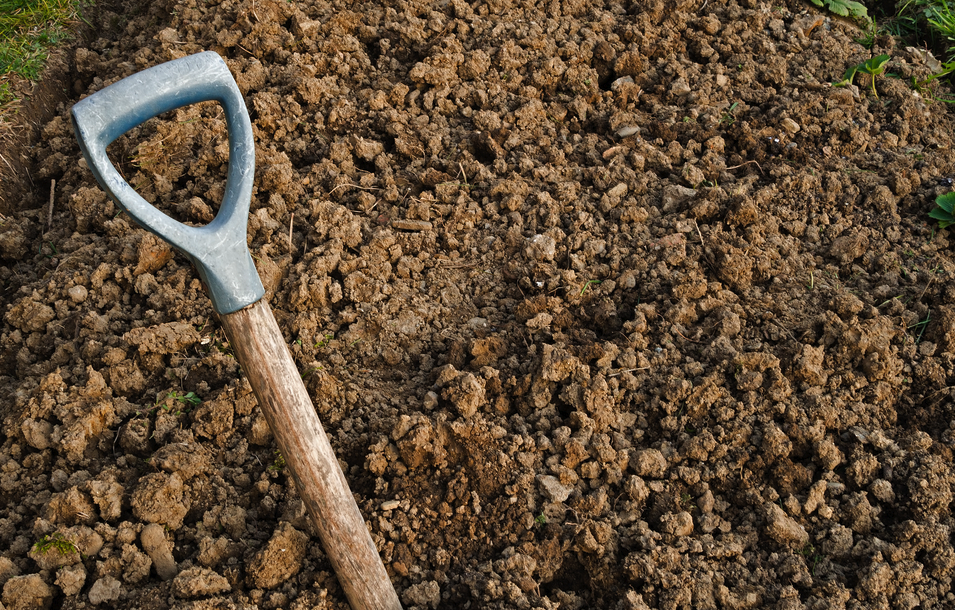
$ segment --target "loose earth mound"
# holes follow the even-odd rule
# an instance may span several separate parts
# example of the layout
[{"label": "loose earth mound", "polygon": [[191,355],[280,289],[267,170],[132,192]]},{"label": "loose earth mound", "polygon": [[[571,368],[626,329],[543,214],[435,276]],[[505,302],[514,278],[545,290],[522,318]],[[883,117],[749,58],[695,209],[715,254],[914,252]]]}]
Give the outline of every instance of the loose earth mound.
[{"label": "loose earth mound", "polygon": [[[399,594],[407,608],[827,608],[952,608],[954,447],[955,437],[955,272],[950,235],[926,215],[954,178],[950,108],[910,84],[931,74],[924,54],[880,37],[866,50],[858,27],[797,1],[535,2],[524,0],[410,2],[159,0],[95,18],[98,37],[75,49],[72,90],[83,96],[156,63],[210,49],[224,56],[250,108],[258,148],[248,243],[285,336]],[[347,608],[344,597],[196,274],[185,259],[136,226],[98,187],[80,155],[64,103],[33,152],[35,188],[0,225],[2,452],[0,456],[0,579],[6,608],[263,609]],[[146,200],[181,221],[206,224],[217,212],[229,159],[224,117],[218,105],[206,102],[151,120],[110,146],[115,165]],[[847,68],[881,53],[892,55],[887,76],[834,88]]]}]

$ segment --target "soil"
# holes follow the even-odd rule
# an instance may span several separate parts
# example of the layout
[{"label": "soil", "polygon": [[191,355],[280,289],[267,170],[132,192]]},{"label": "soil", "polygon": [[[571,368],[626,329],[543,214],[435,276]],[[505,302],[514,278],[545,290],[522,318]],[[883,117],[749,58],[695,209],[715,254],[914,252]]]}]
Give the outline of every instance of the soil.
[{"label": "soil", "polygon": [[[71,88],[85,95],[152,65],[208,49],[224,56],[247,102],[256,135],[256,178],[248,240],[269,299],[401,599],[408,608],[808,609],[953,607],[955,476],[955,267],[950,234],[927,216],[955,176],[950,109],[909,84],[930,74],[924,54],[881,36],[866,50],[858,27],[800,2],[743,0],[533,3],[527,0],[412,2],[154,0],[135,12],[102,12],[93,25],[105,34],[74,50]],[[347,604],[197,275],[186,259],[142,230],[101,192],[80,154],[63,104],[31,152],[35,187],[0,225],[2,448],[0,455],[0,581],[6,609],[118,607],[137,609],[347,608]],[[221,109],[212,103],[183,108],[133,130],[109,148],[117,167],[148,201],[183,222],[209,222],[223,193],[229,151]],[[889,76],[835,88],[847,68],[880,53],[892,54]]]}]

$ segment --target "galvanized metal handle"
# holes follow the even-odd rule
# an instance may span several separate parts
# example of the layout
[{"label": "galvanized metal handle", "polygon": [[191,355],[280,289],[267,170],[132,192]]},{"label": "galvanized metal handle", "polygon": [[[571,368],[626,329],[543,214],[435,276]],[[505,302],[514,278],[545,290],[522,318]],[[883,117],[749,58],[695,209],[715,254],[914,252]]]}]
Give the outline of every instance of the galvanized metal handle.
[{"label": "galvanized metal handle", "polygon": [[[225,62],[215,52],[204,52],[158,65],[128,77],[74,104],[71,112],[74,131],[88,165],[102,188],[141,226],[167,241],[190,258],[207,288],[215,310],[220,314],[231,313],[258,301],[266,293],[247,248],[246,231],[254,174],[254,142],[251,124],[242,96]],[[228,129],[230,158],[225,193],[214,221],[202,227],[184,225],[161,212],[144,200],[123,178],[113,166],[106,153],[106,147],[129,130],[162,113],[201,101],[218,101],[225,110]]]}]

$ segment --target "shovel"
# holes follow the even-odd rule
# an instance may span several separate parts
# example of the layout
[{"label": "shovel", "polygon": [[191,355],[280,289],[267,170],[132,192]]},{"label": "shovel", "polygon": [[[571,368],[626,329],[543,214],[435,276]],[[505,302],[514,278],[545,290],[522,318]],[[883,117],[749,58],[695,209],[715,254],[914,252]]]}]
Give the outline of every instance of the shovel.
[{"label": "shovel", "polygon": [[[265,292],[247,247],[246,232],[254,173],[254,143],[251,122],[236,83],[222,58],[214,52],[205,52],[164,63],[128,77],[78,102],[71,110],[74,131],[88,166],[103,189],[142,227],[169,242],[192,261],[207,289],[213,306],[263,412],[349,602],[354,610],[402,608],[282,335],[264,296]],[[121,177],[107,156],[106,147],[125,132],[160,114],[186,105],[211,100],[219,101],[226,113],[230,154],[225,194],[215,219],[203,227],[188,226],[175,221],[150,205]]]}]

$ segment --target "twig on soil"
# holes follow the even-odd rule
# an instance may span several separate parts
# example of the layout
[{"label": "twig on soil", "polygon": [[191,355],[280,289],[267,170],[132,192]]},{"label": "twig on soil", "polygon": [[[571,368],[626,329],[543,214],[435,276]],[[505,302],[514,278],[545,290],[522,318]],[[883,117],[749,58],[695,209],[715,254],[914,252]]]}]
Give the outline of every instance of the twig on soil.
[{"label": "twig on soil", "polygon": [[293,252],[292,238],[293,230],[294,216],[294,212],[292,212],[290,217],[290,221],[288,239],[288,250],[290,254]]},{"label": "twig on soil", "polygon": [[607,377],[615,377],[620,375],[624,373],[631,373],[637,371],[648,370],[652,367],[648,366],[647,367],[643,367],[627,369],[618,371],[614,373],[607,375]]},{"label": "twig on soil", "polygon": [[337,190],[340,188],[349,188],[347,187],[355,188],[361,190],[365,190],[372,191],[383,190],[379,187],[374,187],[364,186],[352,183],[344,183],[334,187],[330,192],[329,190],[329,195],[333,194]]},{"label": "twig on soil", "polygon": [[[948,390],[952,390],[955,389],[955,386],[948,386],[939,389],[925,397],[925,401],[931,399],[937,395]],[[934,402],[929,406],[934,406],[935,402]]]},{"label": "twig on soil", "polygon": [[919,295],[915,302],[920,302],[922,298],[928,289],[932,284],[935,278],[935,277],[934,273],[930,278],[922,292]]},{"label": "twig on soil", "polygon": [[673,327],[673,330],[683,338],[688,341],[695,343],[703,343],[700,341],[694,340],[687,337],[678,329],[675,327]]},{"label": "twig on soil", "polygon": [[763,171],[759,165],[755,160],[750,160],[736,166],[728,167],[724,169],[729,170],[737,169],[751,163],[756,165],[762,175]]},{"label": "twig on soil", "polygon": [[15,173],[15,171],[11,163],[7,159],[4,155],[0,154],[0,157],[9,168],[11,171]]},{"label": "twig on soil", "polygon": [[51,182],[49,202],[48,208],[47,219],[47,223],[46,230],[50,231],[52,227],[53,215],[56,180],[52,178]]},{"label": "twig on soil", "polygon": [[116,453],[116,445],[119,437],[121,433],[122,428],[125,423],[120,425],[116,432],[114,436],[113,447],[112,446],[114,458],[117,454]]},{"label": "twig on soil", "polygon": [[456,263],[448,261],[444,259],[437,261],[437,264],[446,269],[470,268],[474,267],[479,263],[475,262],[464,262]]},{"label": "twig on soil", "polygon": [[701,241],[701,245],[704,245],[704,242],[702,234],[700,229],[696,220],[694,218],[694,224]]}]

